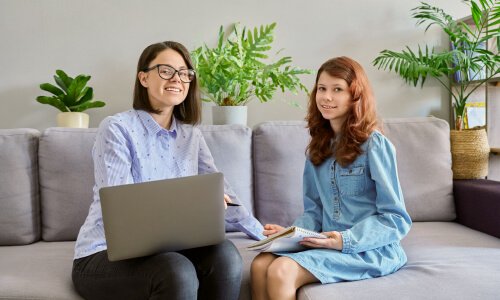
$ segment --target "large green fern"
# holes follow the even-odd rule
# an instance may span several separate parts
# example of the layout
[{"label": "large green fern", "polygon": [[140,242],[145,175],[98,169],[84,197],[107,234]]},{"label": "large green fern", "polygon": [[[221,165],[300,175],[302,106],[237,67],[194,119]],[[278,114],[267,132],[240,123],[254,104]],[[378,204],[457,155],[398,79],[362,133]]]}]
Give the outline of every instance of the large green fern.
[{"label": "large green fern", "polygon": [[191,53],[205,101],[211,101],[219,105],[231,106],[246,105],[254,96],[264,103],[271,100],[276,89],[283,91],[287,90],[297,93],[299,89],[307,92],[307,88],[300,82],[298,75],[311,73],[311,71],[290,66],[292,59],[288,57],[284,57],[273,63],[268,63],[264,60],[269,59],[268,53],[272,48],[274,30],[277,23],[256,27],[252,30],[248,30],[238,24],[234,25],[230,33],[226,38],[222,25],[219,29],[217,47],[209,48],[206,44],[196,49]]},{"label": "large green fern", "polygon": [[[448,36],[453,48],[449,50],[437,51],[433,49],[418,47],[418,51],[413,51],[408,47],[400,52],[388,50],[383,50],[373,62],[378,68],[395,72],[407,82],[415,86],[424,84],[428,76],[436,78],[452,95],[454,103],[455,116],[459,116],[463,119],[467,99],[481,84],[500,73],[500,55],[480,46],[487,42],[496,41],[496,48],[500,50],[500,3],[496,0],[470,0],[465,2],[470,6],[474,26],[470,26],[464,22],[456,21],[442,9],[424,3],[413,9],[413,18],[417,19],[417,25],[427,24],[426,31],[433,25],[440,26]],[[455,72],[459,72],[462,80],[450,86],[448,79],[452,78]],[[473,70],[477,75],[480,71],[487,75],[482,78],[468,78],[469,70]]]}]

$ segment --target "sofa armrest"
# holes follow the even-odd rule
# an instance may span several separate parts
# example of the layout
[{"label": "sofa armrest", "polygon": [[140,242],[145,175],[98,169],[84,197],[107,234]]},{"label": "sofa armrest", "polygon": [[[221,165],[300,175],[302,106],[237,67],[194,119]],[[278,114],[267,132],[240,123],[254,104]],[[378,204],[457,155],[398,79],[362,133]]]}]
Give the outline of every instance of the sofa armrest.
[{"label": "sofa armrest", "polygon": [[500,182],[490,180],[478,179],[476,180],[454,180],[453,189],[455,202],[457,213],[457,222],[468,227],[488,234],[500,238]]}]

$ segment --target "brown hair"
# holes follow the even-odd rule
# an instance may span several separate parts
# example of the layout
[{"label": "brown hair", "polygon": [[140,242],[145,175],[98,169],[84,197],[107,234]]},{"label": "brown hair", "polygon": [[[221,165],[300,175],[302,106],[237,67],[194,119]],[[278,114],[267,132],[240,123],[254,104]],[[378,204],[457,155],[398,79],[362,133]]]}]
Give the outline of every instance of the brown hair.
[{"label": "brown hair", "polygon": [[[173,112],[174,117],[184,123],[193,125],[200,123],[201,117],[201,107],[200,94],[196,76],[192,81],[191,81],[186,99],[180,104],[175,106]],[[166,41],[150,45],[144,49],[139,59],[137,66],[137,71],[136,75],[143,70],[148,68],[150,63],[156,58],[159,53],[167,49],[172,49],[179,53],[183,58],[188,68],[193,69],[193,65],[188,50],[180,43],[172,41]],[[148,95],[147,90],[140,82],[138,76],[136,76],[133,98],[133,109],[142,110],[152,113],[161,113],[161,111],[152,107]]]},{"label": "brown hair", "polygon": [[[344,167],[350,164],[362,153],[361,146],[375,129],[381,129],[378,120],[375,108],[375,99],[366,75],[361,65],[355,61],[347,57],[338,57],[326,61],[319,69],[316,78],[315,84],[310,96],[308,106],[308,110],[306,118],[311,138],[306,150],[309,155],[310,159],[314,165],[319,165],[335,153],[336,160]],[[327,72],[330,76],[342,79],[347,82],[352,98],[353,104],[342,127],[342,131],[339,135],[339,139],[336,144],[332,148],[332,140],[337,137],[331,127],[329,120],[323,118],[316,104],[317,85],[320,76],[323,72]]]}]

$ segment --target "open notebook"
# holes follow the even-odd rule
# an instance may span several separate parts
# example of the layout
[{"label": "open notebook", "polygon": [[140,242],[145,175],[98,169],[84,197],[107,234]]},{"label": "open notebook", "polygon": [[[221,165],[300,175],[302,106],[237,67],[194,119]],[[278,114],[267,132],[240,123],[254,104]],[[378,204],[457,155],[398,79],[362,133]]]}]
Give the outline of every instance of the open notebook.
[{"label": "open notebook", "polygon": [[323,234],[295,226],[291,226],[262,240],[247,246],[247,249],[256,251],[265,252],[294,252],[301,251],[307,249],[307,248],[299,244],[305,237],[326,238],[328,237]]}]

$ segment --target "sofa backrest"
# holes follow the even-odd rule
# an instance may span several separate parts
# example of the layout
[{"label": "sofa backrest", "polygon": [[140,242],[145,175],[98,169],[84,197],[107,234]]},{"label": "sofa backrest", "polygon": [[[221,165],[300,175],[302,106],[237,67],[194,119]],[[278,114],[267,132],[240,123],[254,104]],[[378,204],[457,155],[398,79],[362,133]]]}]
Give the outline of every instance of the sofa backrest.
[{"label": "sofa backrest", "polygon": [[224,173],[225,178],[239,199],[252,213],[254,212],[253,197],[253,186],[252,153],[252,130],[246,126],[236,125],[201,125],[199,127],[210,150],[216,165],[220,171]]},{"label": "sofa backrest", "polygon": [[39,239],[40,233],[39,200],[38,187],[38,166],[37,157],[39,132],[34,129],[2,129],[0,132],[0,245],[21,245],[31,243]]},{"label": "sofa backrest", "polygon": [[46,241],[56,241],[75,240],[80,228],[88,213],[90,204],[92,200],[92,189],[94,182],[94,175],[91,151],[94,142],[97,129],[58,128],[49,128],[44,131],[40,139],[39,158],[40,193],[42,224],[42,239]]},{"label": "sofa backrest", "polygon": [[[408,212],[414,221],[452,221],[455,217],[455,212],[452,193],[452,183],[451,158],[449,138],[449,126],[445,121],[434,118],[407,118],[405,119],[390,119],[384,120],[384,133],[395,146],[397,154],[399,176]],[[305,159],[305,149],[309,140],[308,132],[304,121],[289,121],[285,122],[266,122],[254,127],[253,140],[254,185],[255,193],[254,197],[256,216],[264,223],[275,223],[287,226],[291,224],[295,218],[303,212],[302,193],[302,176]]]},{"label": "sofa backrest", "polygon": [[253,131],[254,196],[255,215],[263,224],[272,223],[288,226],[303,212],[302,191],[302,177],[305,160],[305,150],[309,137],[305,122],[297,121],[273,121],[259,124]]},{"label": "sofa backrest", "polygon": [[452,221],[456,217],[453,194],[453,176],[451,167],[450,132],[448,123],[443,120],[432,117],[428,118],[416,118],[390,119],[384,120],[384,133],[395,146],[397,154],[399,179],[402,187],[407,209],[411,216],[413,221]]},{"label": "sofa backrest", "polygon": [[[14,129],[0,130],[0,229],[0,245],[18,245],[31,243],[41,238],[47,241],[75,240],[79,230],[87,215],[89,206],[92,200],[93,166],[91,155],[96,129],[49,128],[41,134],[35,129]],[[288,226],[303,211],[302,196],[302,176],[305,158],[305,148],[309,139],[304,121],[277,121],[264,123],[255,127],[253,132],[247,127],[235,125],[214,126],[204,125],[200,127],[217,165],[241,200],[264,223],[276,223]],[[384,122],[385,133],[395,146],[397,151],[399,175],[408,211],[414,221],[449,221],[455,218],[452,190],[451,156],[449,141],[449,128],[447,122],[434,118],[416,118],[412,119],[389,119]]]},{"label": "sofa backrest", "polygon": [[[92,189],[94,182],[91,150],[94,142],[97,129],[50,128],[44,131],[40,139],[39,158],[39,168],[42,222],[42,238],[46,241],[52,241],[75,240],[82,225],[87,215],[92,198]],[[220,126],[206,125],[200,128],[211,151],[216,164],[240,199],[248,208],[252,209],[252,195],[251,130],[245,126],[229,125]]]}]

